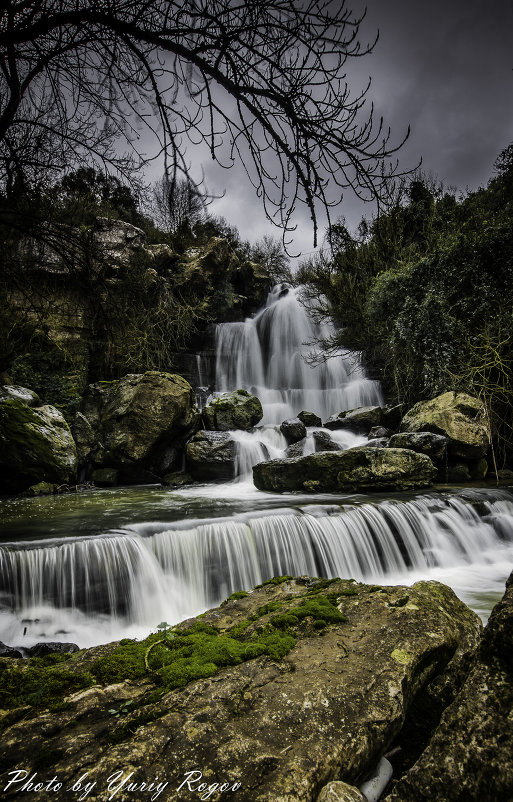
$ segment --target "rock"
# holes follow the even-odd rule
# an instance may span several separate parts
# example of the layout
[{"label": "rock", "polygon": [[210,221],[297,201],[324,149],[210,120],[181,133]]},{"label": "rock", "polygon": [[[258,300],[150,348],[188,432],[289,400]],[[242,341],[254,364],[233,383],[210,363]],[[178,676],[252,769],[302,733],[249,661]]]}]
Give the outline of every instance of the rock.
[{"label": "rock", "polygon": [[386,405],[382,410],[381,425],[395,432],[399,429],[405,410],[404,404],[399,404],[395,405]]},{"label": "rock", "polygon": [[429,486],[437,472],[430,459],[426,455],[403,449],[374,448],[368,445],[337,452],[320,452],[295,459],[281,459],[260,463],[253,468],[253,479],[257,489],[275,492],[305,491],[314,492],[329,492],[393,489],[402,490]]},{"label": "rock", "polygon": [[[368,439],[375,439],[390,438],[392,434],[391,430],[383,426],[376,426],[371,428],[368,435]],[[397,447],[408,447],[410,446],[399,445],[399,443]]]},{"label": "rock", "polygon": [[479,459],[485,456],[489,445],[489,439],[486,421],[486,411],[483,403],[477,399],[463,393],[447,392],[429,401],[418,402],[404,417],[401,424],[401,432],[416,432],[427,431],[447,437],[449,441],[448,449],[450,458]]},{"label": "rock", "polygon": [[[143,670],[127,681],[99,673],[99,665],[111,671],[133,671],[134,663],[126,662],[120,670],[114,643],[72,655],[63,668],[73,676],[89,671],[91,686],[65,695],[41,710],[23,709],[23,719],[8,722],[2,734],[3,772],[22,767],[31,775],[44,753],[51,762],[47,777],[57,776],[65,789],[85,773],[96,785],[88,800],[104,800],[108,780],[116,771],[136,771],[133,781],[153,780],[155,776],[168,782],[165,799],[199,798],[198,793],[177,790],[186,773],[200,768],[205,782],[241,783],[233,798],[246,802],[312,802],[327,783],[336,779],[353,786],[369,773],[393,742],[412,703],[424,686],[446,669],[456,649],[466,640],[473,643],[481,627],[478,618],[448,588],[435,582],[419,582],[410,587],[376,588],[346,580],[300,583],[291,580],[267,585],[176,627],[179,635],[202,627],[205,639],[228,637],[225,665],[210,666],[204,677],[167,691],[160,677]],[[248,649],[262,636],[270,643],[287,643],[285,650],[272,656],[264,654],[230,665],[229,649],[241,643]],[[17,798],[19,788],[9,788],[4,798]],[[125,712],[117,717],[111,714],[125,703]],[[146,798],[136,791],[134,799]]]},{"label": "rock", "polygon": [[7,645],[0,641],[0,658],[23,658],[22,652],[15,648]]},{"label": "rock", "polygon": [[[72,434],[76,444],[78,461],[81,466],[94,458],[99,456],[102,450],[102,446],[99,440],[99,436],[93,429],[88,419],[79,410],[75,415],[71,428]],[[91,418],[99,425],[99,415],[91,415]]]},{"label": "rock", "polygon": [[388,447],[389,443],[389,439],[386,437],[378,437],[380,438],[369,439],[366,445],[370,447],[371,446],[374,448],[383,448]]},{"label": "rock", "polygon": [[19,492],[32,485],[42,482],[61,484],[72,483],[76,480],[77,460],[76,449],[69,427],[61,413],[55,408],[51,406],[30,407],[21,401],[4,396],[0,401],[0,485],[8,492]]},{"label": "rock", "polygon": [[28,657],[43,657],[52,654],[64,654],[79,652],[79,648],[75,643],[60,642],[41,642],[25,650]]},{"label": "rock", "polygon": [[315,452],[328,451],[338,451],[342,450],[342,447],[334,441],[332,439],[328,433],[323,431],[313,431],[313,437],[315,445]]},{"label": "rock", "polygon": [[174,487],[178,487],[185,486],[193,482],[193,478],[188,473],[176,471],[165,475],[162,479],[162,483],[166,486]]},{"label": "rock", "polygon": [[445,471],[445,481],[455,483],[465,483],[471,481],[471,476],[469,470],[468,465],[464,463],[456,463],[454,464],[450,464]]},{"label": "rock", "polygon": [[92,472],[91,478],[93,483],[97,486],[103,487],[114,486],[118,484],[118,479],[119,475],[118,471],[114,468],[105,467],[96,469]]},{"label": "rock", "polygon": [[237,452],[235,441],[231,438],[228,432],[208,431],[199,431],[186,446],[186,462],[187,470],[194,479],[202,481],[234,479],[235,474],[235,463]]},{"label": "rock", "polygon": [[36,407],[41,406],[41,401],[37,393],[27,388],[17,385],[2,385],[0,388],[0,400],[16,400],[30,407]]},{"label": "rock", "polygon": [[298,442],[306,437],[306,428],[304,423],[297,417],[283,421],[280,426],[280,430],[287,440],[289,444],[297,443]]},{"label": "rock", "polygon": [[91,462],[94,468],[117,469],[120,482],[157,481],[179,463],[187,438],[193,433],[198,421],[198,414],[195,409],[192,387],[180,376],[163,372],[149,371],[143,374],[130,374],[117,381],[105,382],[89,385],[84,396],[82,414],[75,419],[75,433],[79,440],[79,448],[83,459]]},{"label": "rock", "polygon": [[429,432],[421,432],[403,432],[392,435],[389,441],[389,446],[396,448],[407,448],[416,452],[427,454],[433,461],[442,462],[446,459],[447,437]]},{"label": "rock", "polygon": [[381,425],[382,411],[381,407],[375,406],[369,406],[359,408],[345,412],[342,412],[335,416],[331,416],[323,427],[333,430],[340,429],[346,429],[358,434],[367,434],[372,428]]},{"label": "rock", "polygon": [[479,460],[471,461],[468,467],[470,474],[472,480],[482,480],[486,478],[488,471],[488,462],[484,457]]},{"label": "rock", "polygon": [[321,427],[322,423],[321,418],[311,412],[305,411],[301,411],[297,416],[302,423],[307,427]]},{"label": "rock", "polygon": [[45,495],[51,495],[58,492],[58,485],[43,481],[29,487],[23,494],[30,497],[35,497]]},{"label": "rock", "polygon": [[452,802],[463,800],[513,800],[513,765],[511,748],[513,735],[513,573],[508,580],[505,596],[494,609],[485,630],[483,640],[477,658],[456,698],[446,710],[427,747],[413,767],[397,782],[391,794],[386,797],[387,802],[427,802],[436,799]]},{"label": "rock", "polygon": [[262,407],[258,398],[252,395],[245,390],[240,389],[230,393],[225,393],[214,400],[206,406],[202,413],[206,428],[212,431],[249,430],[259,423],[263,415]]},{"label": "rock", "polygon": [[324,786],[317,798],[316,802],[366,802],[366,798],[362,794],[357,787],[348,784],[340,781],[333,781]]},{"label": "rock", "polygon": [[304,439],[296,443],[291,444],[286,448],[284,453],[286,458],[290,458],[299,457],[303,456],[303,452],[306,441],[306,437]]}]

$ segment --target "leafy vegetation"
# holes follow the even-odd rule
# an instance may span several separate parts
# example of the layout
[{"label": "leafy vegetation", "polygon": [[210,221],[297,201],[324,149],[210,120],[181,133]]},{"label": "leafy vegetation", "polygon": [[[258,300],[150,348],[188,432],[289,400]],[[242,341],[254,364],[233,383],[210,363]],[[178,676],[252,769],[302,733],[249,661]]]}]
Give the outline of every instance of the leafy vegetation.
[{"label": "leafy vegetation", "polygon": [[460,198],[420,173],[399,189],[387,213],[371,222],[363,221],[353,236],[342,221],[330,229],[326,251],[300,268],[299,280],[305,282],[320,315],[333,311],[342,328],[341,333],[325,345],[329,353],[343,346],[363,351],[371,373],[383,381],[388,400],[411,404],[451,389],[466,391],[483,399],[494,420],[502,463],[512,459],[513,317],[511,306],[513,287],[513,146],[509,146],[496,160],[496,174],[485,187]]}]

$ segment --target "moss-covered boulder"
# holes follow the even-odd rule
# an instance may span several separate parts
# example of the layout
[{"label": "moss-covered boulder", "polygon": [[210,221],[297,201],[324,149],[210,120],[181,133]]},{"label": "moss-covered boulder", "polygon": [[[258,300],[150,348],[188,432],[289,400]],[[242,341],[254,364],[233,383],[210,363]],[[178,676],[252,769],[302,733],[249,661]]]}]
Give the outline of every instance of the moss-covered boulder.
[{"label": "moss-covered boulder", "polygon": [[[172,634],[162,631],[141,642],[127,640],[74,654],[59,664],[10,659],[0,674],[3,692],[8,687],[11,710],[3,711],[2,760],[4,772],[21,768],[31,773],[45,766],[45,777],[57,776],[65,789],[87,772],[87,781],[96,784],[88,798],[104,801],[109,777],[121,770],[134,772],[132,782],[154,780],[168,783],[161,798],[172,800],[197,800],[199,782],[237,784],[237,793],[221,794],[213,787],[210,799],[232,798],[247,802],[312,802],[327,783],[335,779],[357,785],[393,745],[418,697],[440,674],[454,676],[463,658],[475,649],[482,628],[478,619],[446,586],[424,581],[409,587],[377,587],[342,580],[276,579],[247,594],[238,594],[200,618],[181,623]],[[133,791],[120,791],[122,800],[147,798]],[[190,778],[192,787],[179,787],[188,771],[200,770]],[[5,799],[20,797],[15,783],[4,793]]]},{"label": "moss-covered boulder", "polygon": [[288,492],[292,491],[323,492],[358,491],[391,489],[402,490],[430,486],[437,471],[428,456],[405,449],[376,448],[368,445],[342,451],[320,452],[293,459],[280,459],[257,464],[253,469],[254,484],[258,489],[273,492]]},{"label": "moss-covered boulder", "polygon": [[286,439],[289,445],[300,441],[305,438],[307,433],[305,424],[297,417],[283,421],[280,426],[280,430]]},{"label": "moss-covered boulder", "polygon": [[450,458],[471,459],[479,459],[485,456],[489,445],[489,438],[485,406],[481,401],[464,393],[447,392],[431,400],[420,402],[407,412],[401,423],[401,432],[430,432],[448,437],[448,450]]},{"label": "moss-covered boulder", "polygon": [[78,440],[82,458],[96,468],[110,468],[118,470],[120,481],[140,481],[161,476],[179,464],[186,440],[193,432],[198,420],[198,414],[194,406],[193,390],[187,381],[178,375],[155,371],[149,371],[143,374],[130,374],[117,381],[96,383],[88,386],[84,398],[82,409],[75,421],[74,430]]},{"label": "moss-covered boulder", "polygon": [[[0,400],[0,492],[8,493],[22,491],[33,485],[43,482],[54,483],[58,485],[71,483],[76,480],[77,462],[76,448],[69,428],[63,416],[56,408],[46,405],[34,407],[6,393]],[[28,403],[33,403],[33,394],[27,391]]]},{"label": "moss-covered boulder", "polygon": [[387,802],[430,802],[434,799],[455,802],[462,800],[513,800],[513,763],[512,756],[513,734],[513,573],[508,580],[506,592],[502,600],[494,609],[485,630],[483,639],[476,661],[452,704],[445,710],[440,723],[426,749],[415,764],[395,786],[391,794],[386,797]]},{"label": "moss-covered boulder", "polygon": [[187,470],[193,478],[199,481],[217,481],[234,479],[235,474],[235,464],[237,453],[236,443],[227,432],[209,431],[199,431],[186,446],[186,462]]},{"label": "moss-covered boulder", "polygon": [[257,425],[263,417],[263,411],[259,399],[245,390],[241,389],[223,394],[206,406],[202,413],[205,426],[207,430],[224,432],[238,429],[247,431]]}]

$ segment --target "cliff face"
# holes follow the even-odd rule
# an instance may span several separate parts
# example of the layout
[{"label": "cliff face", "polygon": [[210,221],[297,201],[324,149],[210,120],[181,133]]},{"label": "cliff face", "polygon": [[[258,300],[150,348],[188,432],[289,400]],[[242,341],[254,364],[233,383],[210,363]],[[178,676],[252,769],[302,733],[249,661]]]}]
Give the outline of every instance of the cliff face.
[{"label": "cliff face", "polygon": [[143,230],[127,222],[99,218],[93,226],[78,230],[61,227],[53,239],[43,245],[28,241],[20,245],[18,269],[5,280],[5,319],[10,321],[6,346],[0,360],[0,371],[13,383],[33,387],[45,401],[56,403],[70,418],[86,385],[93,381],[115,378],[127,373],[149,370],[175,370],[195,384],[198,380],[195,351],[213,348],[213,323],[229,319],[241,319],[264,302],[269,285],[269,277],[261,267],[239,257],[225,238],[213,237],[203,244],[176,253],[166,244],[148,244]]}]

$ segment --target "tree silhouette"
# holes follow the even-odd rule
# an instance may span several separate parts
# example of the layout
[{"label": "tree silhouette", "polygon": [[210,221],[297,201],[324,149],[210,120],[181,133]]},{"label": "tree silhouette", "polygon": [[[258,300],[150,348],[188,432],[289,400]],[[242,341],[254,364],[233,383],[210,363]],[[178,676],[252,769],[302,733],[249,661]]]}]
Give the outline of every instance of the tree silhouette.
[{"label": "tree silhouette", "polygon": [[[362,19],[341,0],[252,0],[251,4],[237,0],[3,0],[0,13],[0,178],[7,193],[43,174],[83,165],[115,169],[124,177],[147,160],[164,154],[171,183],[190,172],[185,143],[207,143],[212,157],[228,167],[240,159],[271,221],[291,231],[293,214],[299,203],[308,206],[316,232],[318,209],[339,203],[344,190],[351,187],[362,199],[383,198],[389,175],[398,169],[388,161],[398,148],[390,143],[390,132],[366,105],[368,87],[353,96],[346,79],[346,61],[368,55],[376,42],[362,43],[359,35]],[[337,196],[328,193],[328,182],[339,190]]]}]

